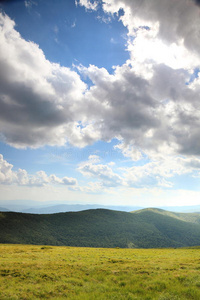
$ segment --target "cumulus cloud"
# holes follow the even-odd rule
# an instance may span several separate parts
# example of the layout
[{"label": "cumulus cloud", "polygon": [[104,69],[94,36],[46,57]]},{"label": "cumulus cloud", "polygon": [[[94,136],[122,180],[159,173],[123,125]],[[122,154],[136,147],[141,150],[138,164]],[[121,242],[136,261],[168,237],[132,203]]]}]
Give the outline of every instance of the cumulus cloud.
[{"label": "cumulus cloud", "polygon": [[103,10],[109,14],[118,14],[120,10],[123,10],[123,14],[120,14],[120,19],[125,27],[126,26],[128,30],[128,34],[127,49],[130,54],[130,62],[136,73],[141,76],[147,78],[151,77],[152,73],[151,70],[152,64],[165,64],[174,69],[178,69],[183,68],[191,71],[191,70],[200,65],[199,48],[200,25],[199,24],[199,13],[200,9],[195,4],[193,0],[162,1],[156,0],[149,1],[147,0],[142,1],[132,0],[113,0],[109,1],[105,0],[103,4]]},{"label": "cumulus cloud", "polygon": [[[92,127],[103,140],[110,140],[114,137],[124,141],[128,148],[134,145],[135,149],[141,149],[146,153],[151,150],[167,153],[179,153],[187,155],[199,155],[200,150],[198,133],[199,121],[199,81],[195,79],[195,85],[190,82],[191,75],[200,64],[199,49],[200,33],[199,16],[200,10],[192,0],[162,1],[157,0],[149,1],[145,0],[141,2],[125,0],[104,1],[103,8],[105,12],[113,14],[118,13],[121,8],[125,12],[121,15],[120,19],[129,31],[128,49],[130,54],[130,59],[122,66],[117,68],[111,76],[105,69],[92,66],[88,68],[82,68],[83,72],[88,75],[94,84],[86,94],[88,101],[88,109],[94,119]],[[130,151],[124,151],[125,156],[130,155]],[[99,119],[96,114],[97,110]]]},{"label": "cumulus cloud", "polygon": [[93,156],[90,156],[88,161],[81,163],[79,167],[78,166],[78,171],[83,175],[92,178],[100,180],[100,182],[101,186],[108,187],[113,187],[123,185],[123,179],[116,173],[114,173],[111,167],[107,165],[100,164],[98,163],[99,161],[97,156],[91,155]]},{"label": "cumulus cloud", "polygon": [[[163,1],[156,0],[139,2],[135,0],[105,0],[103,4],[104,11],[113,15],[123,8],[124,14],[120,14],[120,19],[128,29],[128,43],[127,47],[131,58],[121,66],[117,66],[111,75],[106,69],[90,65],[89,67],[77,66],[77,72],[48,61],[40,48],[32,42],[25,41],[14,28],[14,23],[8,16],[1,14],[0,19],[1,32],[0,37],[0,66],[1,70],[0,83],[0,130],[4,141],[15,147],[38,147],[46,144],[53,145],[63,145],[68,142],[75,146],[84,147],[99,140],[110,141],[115,138],[122,142],[117,147],[126,156],[138,161],[143,155],[147,155],[151,158],[157,155],[200,155],[200,135],[198,129],[200,125],[199,103],[200,79],[191,79],[192,74],[200,65],[199,49],[200,43],[199,7],[191,0]],[[97,2],[81,1],[76,3],[91,9],[98,9]],[[77,73],[89,77],[93,84],[89,89]],[[97,176],[97,165],[86,172]],[[102,173],[112,172],[102,166]]]},{"label": "cumulus cloud", "polygon": [[100,156],[94,155],[90,155],[87,161],[83,162],[79,165],[77,170],[85,177],[94,180],[85,185],[78,185],[76,178],[67,177],[67,176],[61,178],[56,176],[55,174],[48,175],[43,170],[39,171],[34,174],[30,174],[24,169],[13,170],[13,165],[8,162],[0,154],[0,184],[7,185],[11,185],[39,187],[50,185],[58,185],[66,186],[73,191],[79,191],[87,193],[109,193],[109,190],[113,188],[123,187],[130,188],[150,188],[154,186],[168,188],[172,188],[173,184],[170,180],[174,178],[177,175],[190,174],[191,176],[200,178],[200,159],[194,157],[186,158],[178,156],[177,158],[169,157],[162,160],[154,160],[150,162],[147,162],[143,165],[137,165],[127,168],[119,168],[114,171],[112,169],[116,166],[112,162],[107,164],[101,164]]},{"label": "cumulus cloud", "polygon": [[78,168],[78,171],[85,177],[94,180],[87,185],[83,186],[77,185],[71,188],[71,190],[89,193],[107,193],[113,188],[154,188],[152,187],[172,189],[174,185],[173,179],[183,175],[188,175],[196,178],[200,178],[200,159],[193,156],[193,157],[186,158],[182,156],[169,156],[158,159],[144,160],[142,164],[135,164],[131,167],[127,167],[117,168],[113,171],[114,164],[110,163],[101,165],[99,156],[91,155],[87,161],[81,163]]},{"label": "cumulus cloud", "polygon": [[166,157],[160,160],[153,160],[143,165],[135,166],[128,168],[124,169],[124,180],[126,180],[128,186],[139,187],[139,188],[144,187],[150,187],[155,186],[159,187],[172,188],[173,186],[173,181],[169,181],[175,177],[175,176],[188,175],[195,177],[200,177],[200,159],[194,157],[186,158],[180,156],[176,157]]},{"label": "cumulus cloud", "polygon": [[[16,176],[15,173],[13,173],[12,169],[13,167],[14,166],[8,163],[8,162],[4,160],[2,155],[0,155],[0,182],[2,183],[9,184],[16,180]],[[22,174],[18,175],[21,176],[21,175]]]},{"label": "cumulus cloud", "polygon": [[1,71],[0,76],[0,130],[5,141],[11,145],[17,147],[38,147],[45,144],[54,145],[64,145],[68,139],[67,134],[67,125],[74,125],[74,109],[76,112],[76,118],[79,117],[76,108],[86,87],[85,83],[82,82],[78,74],[68,68],[62,67],[60,65],[49,62],[40,48],[35,43],[25,41],[14,28],[15,24],[8,16],[0,13],[0,25],[1,29],[0,34],[0,67]]},{"label": "cumulus cloud", "polygon": [[44,186],[48,184],[59,185],[73,186],[77,185],[77,180],[74,178],[66,177],[60,178],[53,174],[49,176],[43,171],[39,171],[34,175],[28,174],[28,172],[27,171],[23,169],[19,169],[16,171],[13,170],[13,165],[4,160],[3,155],[0,154],[0,184],[15,184],[21,186]]},{"label": "cumulus cloud", "polygon": [[109,141],[115,138],[123,141],[127,148],[122,151],[126,156],[130,154],[130,149],[134,147],[136,156],[132,155],[133,160],[139,159],[141,151],[147,154],[151,151],[159,153],[168,154],[179,153],[187,155],[199,155],[200,151],[199,138],[199,134],[198,130],[200,117],[199,112],[199,82],[196,80],[194,84],[187,84],[189,78],[189,74],[186,70],[182,69],[177,70],[163,64],[157,64],[152,67],[152,77],[148,80],[136,75],[134,71],[130,66],[126,64],[116,68],[115,72],[111,75],[106,70],[91,66],[83,71],[93,81],[94,85],[85,94],[86,100],[84,109],[90,111],[90,115],[94,121],[91,128],[102,140]]},{"label": "cumulus cloud", "polygon": [[[135,147],[135,152],[138,160],[140,150],[146,152],[153,149],[156,151],[178,151],[182,152],[181,148],[184,143],[177,137],[183,121],[185,125],[185,120],[181,120],[180,110],[182,110],[189,105],[195,110],[195,99],[197,96],[196,91],[185,85],[188,73],[183,70],[175,70],[164,65],[156,65],[154,68],[154,73],[151,80],[147,80],[136,75],[133,69],[126,64],[117,68],[111,76],[105,69],[92,66],[81,70],[92,80],[94,84],[85,94],[86,101],[84,109],[90,112],[90,118],[94,120],[91,127],[95,134],[105,141],[110,141],[113,137],[123,141],[126,144],[127,150],[122,151],[127,157],[128,151],[128,147]],[[194,101],[194,106],[191,102],[191,96]]]},{"label": "cumulus cloud", "polygon": [[119,149],[125,157],[129,157],[130,158],[134,161],[136,161],[142,159],[143,156],[142,155],[141,151],[140,151],[134,147],[135,146],[129,144],[127,145],[122,142],[122,143],[119,144],[114,146],[115,149]]},{"label": "cumulus cloud", "polygon": [[105,0],[103,5],[104,11],[111,13],[118,13],[119,9],[124,9],[124,14],[120,18],[123,23],[129,29],[129,35],[135,36],[139,30],[147,29],[154,32],[154,36],[165,42],[169,45],[183,40],[184,46],[190,50],[196,52],[199,56],[199,50],[200,42],[198,37],[200,32],[199,17],[199,8],[194,3],[194,1],[190,0],[163,1],[155,0],[150,1],[146,0],[140,1],[134,0]]},{"label": "cumulus cloud", "polygon": [[88,75],[94,84],[85,95],[89,100],[85,108],[90,110],[90,114],[94,119],[93,128],[95,128],[96,132],[100,132],[100,134],[104,140],[110,140],[114,138],[130,140],[140,136],[146,131],[159,125],[160,121],[157,117],[156,109],[157,103],[148,92],[149,84],[147,81],[135,75],[133,71],[126,65],[121,66],[116,69],[113,75],[111,75],[103,68],[100,69],[94,66],[90,66],[88,69],[84,69],[83,72]]}]

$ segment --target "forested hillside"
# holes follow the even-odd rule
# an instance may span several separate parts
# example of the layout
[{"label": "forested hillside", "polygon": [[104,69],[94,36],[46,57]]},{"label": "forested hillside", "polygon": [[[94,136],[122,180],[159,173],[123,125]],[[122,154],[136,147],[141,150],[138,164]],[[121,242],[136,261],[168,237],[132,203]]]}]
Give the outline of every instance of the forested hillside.
[{"label": "forested hillside", "polygon": [[200,225],[185,221],[151,210],[144,210],[139,213],[130,213],[100,209],[89,210],[78,212],[63,213],[44,215],[28,214],[9,212],[0,212],[0,243],[38,244],[77,246],[94,247],[150,248],[163,247],[176,247],[200,245]]}]

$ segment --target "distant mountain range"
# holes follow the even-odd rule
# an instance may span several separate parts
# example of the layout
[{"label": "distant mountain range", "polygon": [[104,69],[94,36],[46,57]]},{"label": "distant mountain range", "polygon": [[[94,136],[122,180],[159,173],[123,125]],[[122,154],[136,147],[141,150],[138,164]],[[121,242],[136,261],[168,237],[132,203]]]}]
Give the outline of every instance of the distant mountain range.
[{"label": "distant mountain range", "polygon": [[[92,209],[107,209],[121,211],[129,212],[142,209],[145,207],[133,206],[113,206],[97,204],[64,204],[52,205],[44,206],[36,205],[36,204],[32,207],[27,207],[24,205],[16,205],[14,201],[10,203],[9,202],[8,206],[2,206],[0,207],[0,211],[6,211],[21,212],[25,213],[42,214],[49,214],[63,212],[75,212]],[[177,212],[182,212],[186,213],[193,212],[200,212],[200,205],[196,205],[198,206],[184,206],[168,207],[170,206],[160,207],[160,208],[168,211]]]},{"label": "distant mountain range", "polygon": [[42,214],[44,215],[10,212],[0,212],[0,243],[36,244],[47,245],[58,245],[73,246],[96,247],[148,248],[173,247],[183,247],[200,245],[200,213],[175,213],[155,208],[150,208],[129,212],[125,212],[102,209],[95,209],[76,212],[72,212],[52,214]]},{"label": "distant mountain range", "polygon": [[0,212],[8,211],[10,210],[3,207],[0,207]]},{"label": "distant mountain range", "polygon": [[57,204],[59,205],[49,206],[38,206],[30,208],[23,208],[21,205],[20,207],[10,206],[10,208],[4,208],[0,207],[0,211],[10,211],[27,213],[42,214],[49,214],[63,212],[68,212],[72,211],[76,212],[84,210],[94,209],[98,209],[98,208],[114,210],[130,212],[130,211],[142,209],[142,207],[136,206],[109,206],[94,204],[67,204]]},{"label": "distant mountain range", "polygon": [[142,207],[124,206],[113,206],[93,205],[82,205],[80,204],[72,205],[61,204],[59,205],[44,207],[32,208],[24,210],[23,212],[28,213],[47,214],[57,213],[62,212],[75,212],[92,209],[100,209],[98,208],[106,209],[122,211],[130,212],[130,211],[142,209]]}]

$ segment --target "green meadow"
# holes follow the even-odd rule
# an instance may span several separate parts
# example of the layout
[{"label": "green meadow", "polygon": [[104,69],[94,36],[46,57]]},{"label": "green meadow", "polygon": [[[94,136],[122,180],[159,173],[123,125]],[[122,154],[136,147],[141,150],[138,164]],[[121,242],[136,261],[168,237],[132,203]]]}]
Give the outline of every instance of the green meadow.
[{"label": "green meadow", "polygon": [[67,299],[134,299],[158,299],[162,300],[175,299],[200,299],[200,248],[156,249],[122,249],[63,247],[49,246],[16,245],[0,244],[0,299]]}]

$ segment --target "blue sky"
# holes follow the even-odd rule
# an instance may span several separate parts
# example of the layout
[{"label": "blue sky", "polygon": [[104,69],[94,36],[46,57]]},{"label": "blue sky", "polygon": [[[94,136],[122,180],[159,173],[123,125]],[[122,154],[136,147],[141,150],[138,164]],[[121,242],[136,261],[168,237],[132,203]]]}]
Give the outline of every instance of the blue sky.
[{"label": "blue sky", "polygon": [[16,1],[1,1],[0,6],[0,186],[0,205],[4,206],[12,200],[19,204],[25,201],[27,206],[32,206],[34,202],[45,205],[67,203],[114,205],[151,206],[199,205],[200,187],[200,136],[199,132],[200,120],[199,108],[200,82],[199,78],[200,56],[200,39],[199,6],[192,0],[163,1],[157,0],[139,2],[126,0],[94,1],[85,0],[69,1],[20,0]]},{"label": "blue sky", "polygon": [[[121,23],[116,16],[109,17],[104,15],[102,9],[95,11],[90,10],[86,12],[84,7],[76,4],[72,1],[59,0],[58,2],[51,0],[47,2],[39,0],[37,1],[6,1],[2,8],[16,23],[16,28],[20,33],[24,39],[32,41],[38,44],[40,48],[44,51],[45,57],[49,60],[71,68],[73,64],[81,63],[85,66],[92,64],[105,68],[112,72],[112,65],[123,64],[125,60],[129,57],[125,46],[127,29]],[[106,22],[102,20],[105,18]]]}]

